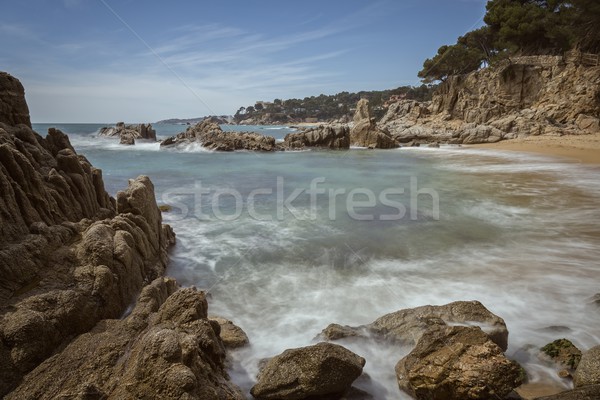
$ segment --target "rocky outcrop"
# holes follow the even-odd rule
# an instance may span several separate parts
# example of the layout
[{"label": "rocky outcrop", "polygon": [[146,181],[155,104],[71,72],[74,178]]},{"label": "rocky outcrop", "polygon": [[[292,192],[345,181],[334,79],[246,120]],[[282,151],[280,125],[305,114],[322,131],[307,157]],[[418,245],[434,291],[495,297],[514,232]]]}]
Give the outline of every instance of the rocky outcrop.
[{"label": "rocky outcrop", "polygon": [[581,359],[577,367],[577,369],[574,375],[574,383],[575,387],[582,387],[588,385],[600,385],[600,346],[595,346],[582,354]]},{"label": "rocky outcrop", "polygon": [[23,86],[18,80],[7,73],[0,71],[0,123],[6,124],[12,126],[23,124],[30,128],[31,126],[29,111],[25,98],[25,92]]},{"label": "rocky outcrop", "polygon": [[180,399],[184,398],[207,399],[244,399],[238,388],[230,383],[224,370],[225,351],[218,337],[219,326],[207,319],[207,304],[204,294],[193,289],[178,289],[173,279],[158,278],[143,289],[132,312],[124,319],[104,320],[90,331],[77,337],[61,352],[45,361],[27,375],[20,385],[6,397],[7,399],[110,398],[114,399],[143,398]]},{"label": "rocky outcrop", "polygon": [[517,57],[467,75],[450,77],[440,85],[431,103],[417,103],[413,101],[404,101],[391,105],[380,124],[388,130],[396,140],[402,143],[418,140],[424,143],[436,141],[446,143],[483,143],[531,135],[561,135],[595,133],[600,132],[600,67],[588,67],[578,64],[575,57]]},{"label": "rocky outcrop", "polygon": [[276,143],[274,138],[270,136],[266,136],[251,132],[224,132],[219,125],[211,119],[207,119],[202,122],[193,126],[189,127],[186,131],[165,140],[161,143],[161,147],[172,147],[185,146],[190,144],[197,143],[208,149],[218,151],[250,150],[255,151],[273,151],[277,149]]},{"label": "rocky outcrop", "polygon": [[251,390],[251,395],[260,400],[296,400],[312,398],[325,398],[325,396],[342,395],[349,390],[354,380],[360,376],[365,363],[364,359],[341,346],[328,343],[320,343],[315,345],[302,348],[287,350],[281,354],[270,359],[259,374],[257,383]]},{"label": "rocky outcrop", "polygon": [[392,138],[388,132],[381,129],[376,124],[375,119],[370,116],[369,103],[366,99],[359,100],[353,121],[354,123],[350,133],[350,145],[355,146],[371,148],[389,149],[399,147],[398,143]]},{"label": "rocky outcrop", "polygon": [[120,143],[130,145],[135,143],[135,139],[140,139],[156,141],[156,132],[150,123],[146,124],[141,124],[127,125],[123,122],[119,122],[113,127],[104,127],[100,129],[98,134],[101,136],[112,137],[120,137]]},{"label": "rocky outcrop", "polygon": [[557,364],[563,368],[567,368],[567,374],[569,375],[577,368],[581,358],[582,353],[572,342],[566,339],[559,339],[542,347],[540,357],[544,360],[549,360]]},{"label": "rocky outcrop", "polygon": [[328,340],[336,340],[347,337],[373,337],[399,344],[415,345],[424,333],[432,328],[453,325],[478,326],[487,333],[491,340],[495,343],[504,351],[508,348],[508,331],[504,320],[492,313],[478,301],[459,301],[440,306],[434,306],[428,305],[410,309],[404,309],[382,316],[370,324],[358,327],[341,326],[333,324],[321,332],[321,338]]},{"label": "rocky outcrop", "polygon": [[283,145],[285,149],[294,150],[303,149],[307,147],[312,148],[343,149],[348,149],[350,146],[350,128],[346,125],[319,125],[321,126],[295,133],[290,133],[285,136]]},{"label": "rocky outcrop", "polygon": [[243,347],[249,344],[249,340],[247,335],[240,327],[236,325],[231,321],[221,317],[211,316],[210,315],[209,319],[215,322],[219,325],[220,329],[219,336],[222,341],[224,346],[229,349],[233,349]]},{"label": "rocky outcrop", "polygon": [[440,326],[429,329],[419,340],[415,348],[395,366],[399,387],[417,399],[438,400],[454,400],[503,398],[522,383],[525,374],[517,363],[505,358],[500,347],[490,339],[491,338],[477,327],[451,326]]}]

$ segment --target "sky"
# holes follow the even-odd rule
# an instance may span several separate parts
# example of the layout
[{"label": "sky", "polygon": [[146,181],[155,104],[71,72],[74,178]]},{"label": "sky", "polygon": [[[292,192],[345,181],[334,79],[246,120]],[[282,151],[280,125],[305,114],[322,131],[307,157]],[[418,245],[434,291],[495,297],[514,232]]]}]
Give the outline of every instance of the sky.
[{"label": "sky", "polygon": [[421,85],[417,75],[425,59],[433,56],[441,45],[455,43],[457,37],[482,25],[486,0],[247,0],[171,0],[0,0],[0,69],[20,79],[25,86],[32,122],[150,122],[170,118],[189,118],[210,115],[231,115],[240,107],[274,99],[301,98],[344,91],[381,90],[407,85]]}]

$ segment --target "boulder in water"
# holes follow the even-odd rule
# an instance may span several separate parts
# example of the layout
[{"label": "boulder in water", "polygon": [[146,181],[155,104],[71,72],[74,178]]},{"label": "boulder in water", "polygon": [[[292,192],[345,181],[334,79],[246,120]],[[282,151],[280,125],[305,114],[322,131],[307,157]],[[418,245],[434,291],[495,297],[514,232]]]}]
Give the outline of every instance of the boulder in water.
[{"label": "boulder in water", "polygon": [[297,400],[311,398],[326,398],[324,396],[341,395],[348,391],[353,383],[362,373],[365,362],[364,358],[357,355],[341,346],[329,343],[320,343],[315,345],[296,349],[289,349],[281,354],[270,359],[259,374],[257,383],[251,390],[251,395],[260,400]]}]

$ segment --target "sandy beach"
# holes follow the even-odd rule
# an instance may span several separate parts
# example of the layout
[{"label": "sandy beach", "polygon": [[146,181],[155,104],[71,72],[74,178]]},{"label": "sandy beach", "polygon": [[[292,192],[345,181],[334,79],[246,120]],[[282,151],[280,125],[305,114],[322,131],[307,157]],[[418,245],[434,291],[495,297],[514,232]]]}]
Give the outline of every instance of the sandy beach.
[{"label": "sandy beach", "polygon": [[472,147],[535,153],[552,156],[568,158],[574,161],[587,164],[600,164],[600,133],[595,134],[560,136],[532,136],[525,138],[514,139],[488,144],[482,144],[472,145]]}]

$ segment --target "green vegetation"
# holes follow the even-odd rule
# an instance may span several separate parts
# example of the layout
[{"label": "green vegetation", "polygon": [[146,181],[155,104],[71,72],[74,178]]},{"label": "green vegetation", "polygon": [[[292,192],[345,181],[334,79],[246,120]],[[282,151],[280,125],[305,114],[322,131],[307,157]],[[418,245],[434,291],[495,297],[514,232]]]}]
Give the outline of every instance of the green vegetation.
[{"label": "green vegetation", "polygon": [[235,121],[239,122],[248,118],[259,119],[267,117],[270,122],[278,122],[303,121],[309,118],[314,118],[320,121],[324,121],[342,118],[346,116],[351,117],[357,102],[362,98],[368,99],[373,110],[375,117],[381,117],[385,112],[385,105],[391,96],[399,96],[414,100],[423,101],[430,101],[435,87],[430,85],[422,85],[418,87],[404,86],[392,90],[376,91],[363,91],[356,93],[343,92],[333,95],[327,95],[323,94],[302,99],[290,99],[286,100],[276,99],[271,102],[258,102],[253,105],[239,108],[234,117]]},{"label": "green vegetation", "polygon": [[498,59],[513,55],[561,54],[568,50],[576,48],[584,52],[600,53],[600,2],[596,0],[489,0],[486,6],[487,11],[484,20],[486,25],[459,38],[456,44],[442,46],[434,57],[425,61],[418,75],[425,82],[443,81],[449,76],[471,72]]}]

